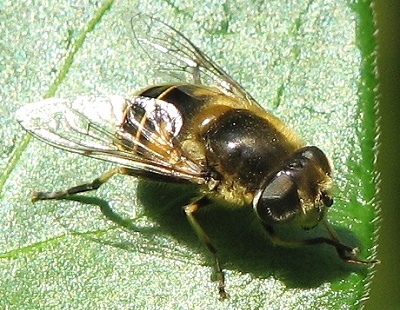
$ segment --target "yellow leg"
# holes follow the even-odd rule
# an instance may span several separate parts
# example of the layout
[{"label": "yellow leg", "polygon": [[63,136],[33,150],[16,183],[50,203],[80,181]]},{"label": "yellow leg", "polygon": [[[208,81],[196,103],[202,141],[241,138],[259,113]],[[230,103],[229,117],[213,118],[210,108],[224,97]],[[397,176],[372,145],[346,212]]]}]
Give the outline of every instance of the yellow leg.
[{"label": "yellow leg", "polygon": [[194,216],[194,214],[200,207],[204,206],[210,202],[204,197],[184,207],[185,212],[189,222],[199,238],[206,246],[212,255],[214,260],[215,273],[217,277],[219,294],[221,299],[226,299],[228,296],[225,290],[225,281],[224,274],[217,256],[217,251],[215,247],[212,243],[209,237],[202,228],[199,223]]}]

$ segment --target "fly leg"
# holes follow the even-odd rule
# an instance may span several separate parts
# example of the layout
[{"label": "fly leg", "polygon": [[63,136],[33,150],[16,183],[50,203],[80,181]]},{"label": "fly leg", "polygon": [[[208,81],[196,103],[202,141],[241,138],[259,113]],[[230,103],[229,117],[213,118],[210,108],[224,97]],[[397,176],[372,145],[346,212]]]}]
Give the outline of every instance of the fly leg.
[{"label": "fly leg", "polygon": [[[324,225],[326,228],[331,238],[323,237],[319,237],[307,239],[290,241],[281,239],[276,233],[273,227],[264,223],[264,227],[268,235],[274,244],[291,247],[303,246],[308,245],[327,244],[333,246],[336,250],[340,258],[344,261],[349,263],[367,265],[379,263],[379,260],[375,260],[367,261],[358,259],[354,257],[359,249],[351,247],[344,244],[340,241],[336,234],[326,221],[324,221]],[[347,254],[350,253],[350,256]]]},{"label": "fly leg", "polygon": [[193,214],[197,211],[202,207],[210,203],[206,197],[204,197],[192,203],[185,206],[184,209],[188,220],[198,237],[206,246],[209,251],[213,256],[215,273],[217,278],[218,284],[219,295],[221,300],[228,298],[228,296],[225,290],[225,280],[223,271],[221,265],[217,256],[217,250],[212,243],[210,238],[205,232]]},{"label": "fly leg", "polygon": [[132,174],[131,169],[123,168],[119,167],[121,168],[116,168],[111,170],[107,172],[101,176],[95,179],[91,182],[72,187],[64,191],[44,192],[40,192],[36,191],[32,193],[31,201],[34,202],[38,200],[63,199],[76,194],[89,191],[96,190],[102,185],[107,182],[110,178],[116,174]]},{"label": "fly leg", "polygon": [[[355,258],[354,257],[358,251],[358,248],[351,248],[351,251],[347,250],[348,246],[344,246],[344,248],[340,248],[340,247],[334,245],[336,248],[338,254],[341,259],[347,262],[355,264],[363,264],[365,265],[379,263],[381,262],[378,260],[374,260],[368,261],[362,260]],[[323,221],[323,223],[331,238],[337,245],[343,245],[339,239],[339,238],[336,233],[328,223],[327,221]],[[346,253],[347,252],[351,253],[352,256],[349,257]]]}]

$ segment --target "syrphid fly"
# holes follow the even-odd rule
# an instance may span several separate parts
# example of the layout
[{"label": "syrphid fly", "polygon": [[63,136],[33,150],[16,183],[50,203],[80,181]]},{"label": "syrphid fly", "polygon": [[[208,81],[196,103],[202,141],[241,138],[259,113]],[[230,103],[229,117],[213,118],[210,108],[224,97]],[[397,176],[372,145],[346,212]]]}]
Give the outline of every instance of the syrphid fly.
[{"label": "syrphid fly", "polygon": [[[198,184],[198,194],[189,205],[181,206],[195,232],[213,256],[218,282],[219,295],[222,299],[226,298],[224,273],[218,258],[218,251],[211,238],[196,219],[196,211],[214,202],[221,201],[235,208],[252,208],[273,243],[285,246],[325,244],[333,246],[342,260],[357,264],[369,264],[377,261],[363,261],[355,256],[356,248],[342,243],[326,220],[327,209],[333,205],[332,188],[332,163],[320,148],[307,144],[283,122],[263,109],[243,88],[179,31],[159,20],[146,15],[138,15],[131,19],[136,45],[148,53],[161,72],[191,77],[180,81],[150,86],[130,96],[112,96],[104,97],[92,96],[63,99],[52,98],[26,105],[18,110],[17,119],[23,127],[35,137],[58,148],[117,164],[117,168],[110,170],[91,182],[57,192],[34,192],[32,200],[62,199],[72,195],[97,189],[115,174],[120,174],[159,181]],[[328,235],[301,240],[283,240],[276,232],[276,227],[293,226],[307,230],[315,227],[320,223],[326,227]]]}]

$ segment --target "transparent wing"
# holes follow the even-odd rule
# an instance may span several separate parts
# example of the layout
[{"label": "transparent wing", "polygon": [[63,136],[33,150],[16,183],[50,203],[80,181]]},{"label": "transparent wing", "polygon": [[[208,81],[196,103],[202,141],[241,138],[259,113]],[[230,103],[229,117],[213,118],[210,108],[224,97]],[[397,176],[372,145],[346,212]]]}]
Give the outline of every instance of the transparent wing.
[{"label": "transparent wing", "polygon": [[71,99],[50,98],[23,106],[17,112],[16,117],[19,122],[26,130],[39,139],[53,146],[69,151],[119,164],[130,169],[139,176],[150,176],[156,174],[177,180],[181,179],[196,183],[204,183],[201,167],[183,154],[176,140],[182,125],[182,119],[178,110],[171,104],[164,101],[145,97],[134,97],[128,100],[120,96],[97,97],[93,96],[84,96]]},{"label": "transparent wing", "polygon": [[247,105],[253,105],[265,111],[244,88],[232,78],[180,32],[157,18],[144,14],[137,14],[131,18],[131,25],[133,32],[134,39],[138,44],[146,55],[152,60],[156,70],[182,82],[186,82],[216,87],[227,95],[246,99],[242,102]]}]

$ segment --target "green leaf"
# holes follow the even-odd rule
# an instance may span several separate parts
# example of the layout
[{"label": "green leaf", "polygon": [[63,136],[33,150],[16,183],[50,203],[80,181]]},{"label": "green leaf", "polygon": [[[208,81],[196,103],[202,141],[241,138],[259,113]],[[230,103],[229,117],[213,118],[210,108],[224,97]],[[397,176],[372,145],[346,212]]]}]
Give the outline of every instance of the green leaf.
[{"label": "green leaf", "polygon": [[99,4],[84,3],[73,6],[68,2],[59,2],[50,8],[28,2],[20,3],[7,2],[0,5],[2,39],[0,40],[1,127],[0,192],[1,262],[0,307],[17,309],[46,308],[119,308],[220,309],[224,308],[313,309],[358,309],[366,295],[372,269],[342,263],[330,246],[321,246],[291,249],[272,246],[261,232],[261,227],[250,210],[237,210],[215,206],[198,214],[198,218],[217,246],[225,270],[229,300],[219,302],[216,284],[210,280],[211,259],[187,223],[181,207],[191,196],[193,188],[158,184],[117,176],[97,191],[69,201],[53,201],[30,203],[30,194],[34,189],[49,190],[63,189],[92,180],[111,168],[109,164],[57,150],[28,137],[13,118],[18,106],[50,96],[65,97],[78,94],[128,94],[145,86],[152,81],[147,65],[137,58],[129,29],[129,16],[138,10],[152,13],[181,30],[221,65],[266,107],[296,130],[311,144],[320,146],[332,159],[335,165],[336,198],[328,217],[344,243],[359,246],[361,258],[373,258],[376,244],[377,214],[375,158],[375,90],[373,25],[370,3],[299,1],[291,5],[278,1],[231,2],[223,4],[213,1],[194,7],[169,1],[142,3],[105,1]]}]

